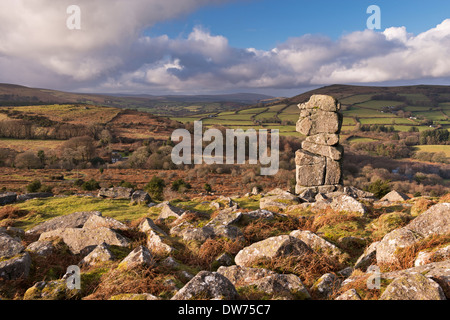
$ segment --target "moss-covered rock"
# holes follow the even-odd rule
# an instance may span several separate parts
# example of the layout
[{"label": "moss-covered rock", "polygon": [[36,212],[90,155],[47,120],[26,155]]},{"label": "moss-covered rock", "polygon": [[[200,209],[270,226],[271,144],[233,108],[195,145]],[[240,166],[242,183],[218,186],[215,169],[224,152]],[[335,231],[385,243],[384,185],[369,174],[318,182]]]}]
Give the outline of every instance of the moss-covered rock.
[{"label": "moss-covered rock", "polygon": [[442,289],[436,282],[426,277],[419,273],[409,273],[392,281],[381,296],[379,300],[447,300]]}]

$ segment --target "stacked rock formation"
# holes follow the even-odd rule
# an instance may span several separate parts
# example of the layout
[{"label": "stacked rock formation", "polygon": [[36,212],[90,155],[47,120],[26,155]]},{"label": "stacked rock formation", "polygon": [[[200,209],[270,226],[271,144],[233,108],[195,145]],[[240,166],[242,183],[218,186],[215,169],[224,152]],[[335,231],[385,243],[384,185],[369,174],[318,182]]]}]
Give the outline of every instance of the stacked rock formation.
[{"label": "stacked rock formation", "polygon": [[343,148],[339,143],[339,135],[342,125],[342,114],[340,113],[341,105],[336,99],[330,96],[322,95],[313,95],[307,103],[299,104],[300,113],[300,117],[297,123],[297,131],[306,136],[305,140],[302,144],[302,148],[296,152],[296,193],[299,194],[309,190],[316,193],[320,192],[325,193],[336,191],[342,187],[342,166]]}]

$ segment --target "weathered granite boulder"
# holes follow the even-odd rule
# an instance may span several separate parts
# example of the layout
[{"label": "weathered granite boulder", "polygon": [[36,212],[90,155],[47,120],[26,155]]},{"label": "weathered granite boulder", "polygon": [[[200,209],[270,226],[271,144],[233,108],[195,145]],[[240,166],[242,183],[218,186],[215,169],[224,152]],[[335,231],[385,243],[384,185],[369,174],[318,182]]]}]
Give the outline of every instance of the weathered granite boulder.
[{"label": "weathered granite boulder", "polygon": [[124,268],[125,269],[132,269],[142,267],[150,267],[155,265],[155,261],[151,253],[147,248],[143,246],[139,246],[132,251],[128,256],[121,261],[118,267],[120,269]]},{"label": "weathered granite boulder", "polygon": [[79,228],[83,227],[87,220],[93,215],[101,216],[101,213],[97,211],[91,212],[78,212],[62,216],[57,217],[44,222],[34,227],[26,232],[28,234],[39,234],[50,231],[62,228]]},{"label": "weathered granite boulder", "polygon": [[131,199],[131,197],[134,191],[132,188],[118,187],[115,187],[111,188],[101,188],[98,193],[97,197],[116,199]]},{"label": "weathered granite boulder", "polygon": [[130,228],[126,225],[110,217],[105,217],[97,215],[91,215],[88,219],[83,226],[84,229],[88,229],[107,228],[115,230],[129,230]]},{"label": "weathered granite boulder", "polygon": [[410,197],[403,193],[395,190],[393,190],[380,199],[380,201],[397,202],[401,202],[410,199]]},{"label": "weathered granite boulder", "polygon": [[171,300],[194,300],[198,299],[217,300],[232,300],[237,299],[238,295],[236,289],[230,281],[224,276],[216,272],[201,271],[173,296]]},{"label": "weathered granite boulder", "polygon": [[9,258],[5,258],[0,260],[0,279],[9,280],[13,280],[23,278],[27,278],[29,275],[31,264],[31,258],[28,252],[24,252]]},{"label": "weathered granite boulder", "polygon": [[276,272],[267,269],[246,267],[237,265],[226,267],[222,266],[216,271],[229,279],[235,287],[243,287],[253,285],[256,281],[271,275],[276,275]]},{"label": "weathered granite boulder", "polygon": [[352,289],[348,290],[342,294],[338,296],[335,300],[362,300],[361,298],[355,289]]},{"label": "weathered granite boulder", "polygon": [[179,208],[173,206],[169,204],[164,204],[162,207],[162,209],[160,214],[158,218],[161,219],[166,219],[170,217],[172,217],[179,218],[185,211]]},{"label": "weathered granite boulder", "polygon": [[399,248],[403,248],[411,245],[417,242],[421,237],[417,234],[406,228],[401,228],[393,231],[384,236],[383,238],[379,243],[376,248],[376,257],[377,263],[393,263],[397,261],[397,256],[396,258],[395,253]]},{"label": "weathered granite boulder", "polygon": [[109,261],[113,261],[115,258],[114,254],[110,251],[109,247],[110,246],[105,243],[103,243],[99,245],[91,252],[80,261],[79,265],[84,266],[94,266],[94,265]]},{"label": "weathered granite boulder", "polygon": [[152,200],[149,194],[146,192],[142,190],[137,190],[132,193],[130,203],[133,205],[137,204],[138,205],[142,204],[145,205],[149,204]]},{"label": "weathered granite boulder", "polygon": [[390,283],[381,296],[379,300],[446,300],[445,294],[440,286],[434,281],[426,277],[419,273],[409,273],[395,279],[392,283]]},{"label": "weathered granite boulder", "polygon": [[311,288],[311,292],[313,295],[318,297],[322,299],[327,299],[336,291],[337,291],[341,283],[339,279],[335,274],[331,273],[327,273],[322,276],[315,282]]},{"label": "weathered granite boulder", "polygon": [[335,245],[329,242],[310,231],[304,230],[295,230],[290,233],[290,236],[294,237],[302,241],[306,244],[312,249],[317,252],[335,258],[344,260],[346,257],[345,253]]},{"label": "weathered granite boulder", "polygon": [[261,259],[281,258],[291,256],[302,256],[313,251],[304,242],[296,238],[287,235],[278,236],[269,238],[253,244],[239,251],[235,258],[235,264],[242,266],[252,266],[252,264]]},{"label": "weathered granite boulder", "polygon": [[155,232],[163,236],[167,236],[166,232],[165,232],[159,227],[155,224],[153,220],[149,218],[145,218],[139,225],[138,227],[139,231],[140,231],[147,234],[151,232]]},{"label": "weathered granite boulder", "polygon": [[66,280],[60,279],[61,280],[45,281],[41,281],[36,283],[24,293],[24,300],[69,300],[77,296],[78,290],[75,289],[71,290],[67,288]]},{"label": "weathered granite boulder", "polygon": [[364,252],[358,259],[355,264],[355,269],[360,269],[365,272],[370,265],[375,264],[376,264],[376,251],[379,243],[378,241],[371,244],[366,248]]},{"label": "weathered granite boulder", "polygon": [[433,206],[428,209],[428,210],[417,217],[411,222],[406,226],[410,230],[416,232],[425,237],[433,235],[442,235],[450,233],[450,203],[441,203]]},{"label": "weathered granite boulder", "polygon": [[0,260],[3,258],[9,258],[15,256],[20,253],[25,249],[24,247],[18,239],[12,237],[6,233],[0,232]]},{"label": "weathered granite boulder", "polygon": [[273,295],[275,299],[294,300],[306,300],[311,298],[311,297],[307,289],[303,284],[300,278],[293,274],[273,274],[255,281],[253,284],[258,290],[262,291],[266,294]]},{"label": "weathered granite boulder", "polygon": [[175,251],[175,249],[169,245],[165,243],[164,239],[166,238],[165,236],[161,235],[156,232],[152,230],[147,233],[147,246],[149,250],[153,253],[168,254],[170,254]]},{"label": "weathered granite boulder", "polygon": [[330,205],[333,210],[340,212],[355,212],[363,214],[367,213],[367,209],[364,204],[363,204],[357,200],[347,195],[340,195],[342,196],[334,197]]},{"label": "weathered granite boulder", "polygon": [[53,193],[45,192],[39,192],[37,193],[32,193],[22,194],[17,196],[17,202],[21,202],[30,200],[35,199],[40,199],[53,197],[54,195]]},{"label": "weathered granite boulder", "polygon": [[56,249],[52,241],[35,241],[27,246],[26,251],[33,253],[40,256],[46,256],[51,254],[55,252]]},{"label": "weathered granite boulder", "polygon": [[415,261],[415,265],[416,267],[428,264],[429,263],[433,262],[433,260],[445,260],[450,259],[450,245],[446,245],[445,247],[428,250],[426,250],[419,252]]},{"label": "weathered granite boulder", "polygon": [[4,205],[11,204],[15,202],[16,202],[17,196],[17,194],[13,192],[7,192],[9,193],[4,193],[0,194],[0,205]]},{"label": "weathered granite boulder", "polygon": [[85,250],[93,249],[97,246],[106,243],[109,245],[114,245],[122,247],[127,247],[130,243],[130,241],[116,232],[107,228],[101,227],[96,229],[74,228],[62,228],[42,233],[39,239],[40,241],[49,240],[56,238],[61,238],[73,254],[78,254]]}]

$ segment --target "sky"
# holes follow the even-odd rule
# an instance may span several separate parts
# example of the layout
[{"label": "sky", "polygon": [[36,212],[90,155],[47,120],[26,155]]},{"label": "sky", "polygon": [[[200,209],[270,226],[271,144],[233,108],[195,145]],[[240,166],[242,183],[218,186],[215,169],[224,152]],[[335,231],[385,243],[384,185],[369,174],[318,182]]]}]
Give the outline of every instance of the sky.
[{"label": "sky", "polygon": [[[206,94],[248,92],[261,93],[276,96],[292,96],[314,88],[332,84],[385,85],[434,84],[450,85],[450,2],[443,0],[398,0],[394,1],[378,0],[315,0],[62,0],[0,0],[0,82],[77,92],[140,94]],[[380,7],[380,29],[369,29],[367,23],[373,13],[366,10],[372,5]],[[69,28],[67,22],[74,22],[74,12],[66,10],[71,4],[80,7],[79,28]]]}]

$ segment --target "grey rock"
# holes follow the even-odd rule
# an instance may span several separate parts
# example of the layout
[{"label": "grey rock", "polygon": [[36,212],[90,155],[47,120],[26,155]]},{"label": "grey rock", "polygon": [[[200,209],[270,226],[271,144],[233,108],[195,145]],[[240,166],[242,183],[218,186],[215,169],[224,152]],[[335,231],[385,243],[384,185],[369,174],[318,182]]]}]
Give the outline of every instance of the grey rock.
[{"label": "grey rock", "polygon": [[274,295],[274,297],[289,300],[306,300],[311,298],[311,297],[307,289],[303,284],[300,278],[293,274],[274,274],[255,281],[254,286],[255,284],[256,288],[268,294]]},{"label": "grey rock", "polygon": [[410,199],[410,197],[403,193],[393,190],[380,199],[380,201],[399,202],[405,201],[409,199]]},{"label": "grey rock", "polygon": [[24,247],[19,240],[12,237],[6,233],[0,233],[0,259],[5,258],[9,258],[15,256],[20,253],[25,249]]},{"label": "grey rock", "polygon": [[421,237],[417,234],[406,228],[401,228],[393,231],[385,235],[378,245],[376,247],[376,257],[377,263],[393,263],[397,261],[397,256],[396,258],[395,253],[399,248],[403,248],[411,245],[417,242]]},{"label": "grey rock", "polygon": [[345,195],[342,195],[332,199],[331,208],[336,211],[340,212],[342,211],[351,212],[355,212],[359,213],[364,214],[368,211],[364,204],[361,203],[357,200],[349,196]]},{"label": "grey rock", "polygon": [[379,300],[446,300],[445,294],[440,286],[434,281],[426,277],[419,273],[410,273],[397,278],[391,283],[388,286],[381,296]]},{"label": "grey rock", "polygon": [[129,240],[114,231],[110,229],[101,227],[96,229],[72,228],[64,228],[42,233],[39,239],[40,241],[49,240],[56,238],[61,238],[63,241],[69,248],[73,254],[78,254],[90,247],[93,248],[106,242],[109,245],[114,245],[122,247],[126,247],[130,244]]},{"label": "grey rock", "polygon": [[79,265],[82,265],[93,266],[97,264],[109,261],[113,261],[115,258],[114,254],[109,250],[109,245],[105,244],[107,243],[103,243],[99,245],[93,250],[93,251],[83,258]]},{"label": "grey rock", "polygon": [[341,283],[339,279],[335,274],[331,273],[327,273],[322,276],[315,282],[311,288],[311,293],[323,299],[327,299],[336,291],[337,291]]},{"label": "grey rock", "polygon": [[45,256],[49,255],[55,252],[55,247],[51,241],[36,241],[27,246],[26,250],[29,252],[36,254],[36,255]]},{"label": "grey rock", "polygon": [[230,281],[225,277],[217,272],[201,271],[193,278],[181,289],[175,294],[171,300],[195,300],[201,298],[201,299],[216,300],[232,300],[237,299],[238,295],[236,289]]},{"label": "grey rock", "polygon": [[148,205],[152,200],[149,194],[146,192],[142,190],[137,190],[132,193],[130,202],[133,206],[134,204],[141,205]]},{"label": "grey rock", "polygon": [[132,188],[116,187],[112,187],[114,188],[101,188],[98,193],[98,197],[116,199],[131,199],[131,197],[134,191]]},{"label": "grey rock", "polygon": [[0,194],[0,205],[4,205],[11,204],[15,202],[16,202],[17,196],[17,194],[12,192],[7,192],[9,193],[4,193]]},{"label": "grey rock", "polygon": [[29,275],[31,264],[31,258],[28,252],[25,252],[8,259],[0,261],[0,279],[9,280],[14,280],[22,278],[27,278]]},{"label": "grey rock", "polygon": [[235,256],[235,264],[243,266],[250,266],[259,259],[268,258],[268,259],[292,256],[296,256],[300,257],[312,251],[304,242],[296,238],[287,235],[283,235],[266,239],[244,248]]},{"label": "grey rock", "polygon": [[118,267],[120,269],[124,268],[125,269],[132,269],[140,267],[150,267],[155,265],[155,261],[151,253],[147,248],[143,246],[139,246],[132,251],[128,256],[121,261]]},{"label": "grey rock", "polygon": [[30,200],[35,199],[40,199],[53,197],[55,195],[52,193],[28,193],[26,194],[18,195],[17,198],[17,202],[21,202]]},{"label": "grey rock", "polygon": [[335,300],[362,300],[355,289],[351,289],[338,296]]},{"label": "grey rock", "polygon": [[62,228],[79,228],[83,227],[87,220],[93,215],[101,216],[101,213],[97,211],[91,212],[78,212],[54,218],[40,224],[27,231],[26,234],[39,234],[50,231]]}]

